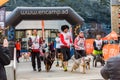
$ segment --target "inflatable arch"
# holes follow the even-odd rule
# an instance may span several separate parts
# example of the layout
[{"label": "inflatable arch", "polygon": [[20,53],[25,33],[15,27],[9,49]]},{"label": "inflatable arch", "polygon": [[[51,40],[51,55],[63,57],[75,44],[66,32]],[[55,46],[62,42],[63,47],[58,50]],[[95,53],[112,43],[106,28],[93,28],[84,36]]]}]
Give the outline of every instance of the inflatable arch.
[{"label": "inflatable arch", "polygon": [[83,23],[84,21],[85,20],[72,9],[73,8],[67,7],[17,7],[6,19],[6,26],[14,26],[14,27],[19,24],[22,20],[65,20],[72,25],[78,25]]},{"label": "inflatable arch", "polygon": [[[82,25],[84,21],[85,20],[72,9],[73,8],[67,7],[18,7],[14,10],[13,10],[11,14],[7,16],[5,23],[7,27],[8,25],[10,28],[8,32],[8,38],[10,42],[10,44],[8,44],[12,47],[10,47],[12,59],[13,59],[14,48],[15,32],[15,27],[23,20],[65,20],[73,26],[73,28],[73,29],[78,30],[79,30],[78,27],[74,27],[74,26],[78,25]],[[74,37],[74,33],[77,31],[72,30],[74,31],[73,34]]]}]

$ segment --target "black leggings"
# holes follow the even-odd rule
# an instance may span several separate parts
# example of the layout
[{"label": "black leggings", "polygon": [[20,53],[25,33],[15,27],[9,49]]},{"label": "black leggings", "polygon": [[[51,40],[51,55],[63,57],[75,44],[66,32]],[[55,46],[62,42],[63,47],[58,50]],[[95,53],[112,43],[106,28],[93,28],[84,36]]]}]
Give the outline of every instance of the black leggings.
[{"label": "black leggings", "polygon": [[20,50],[17,50],[16,53],[17,62],[19,62],[19,59],[21,55],[20,54]]},{"label": "black leggings", "polygon": [[63,61],[68,61],[70,58],[70,48],[66,47],[63,47],[62,46],[61,51],[63,55]]}]

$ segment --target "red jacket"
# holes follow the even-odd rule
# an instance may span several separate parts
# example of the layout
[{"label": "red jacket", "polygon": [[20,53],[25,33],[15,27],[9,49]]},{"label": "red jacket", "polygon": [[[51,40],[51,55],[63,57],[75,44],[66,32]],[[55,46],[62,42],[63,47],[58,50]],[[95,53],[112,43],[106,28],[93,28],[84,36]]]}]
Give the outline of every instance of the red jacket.
[{"label": "red jacket", "polygon": [[16,42],[15,46],[16,48],[16,50],[21,50],[21,46],[20,42]]}]

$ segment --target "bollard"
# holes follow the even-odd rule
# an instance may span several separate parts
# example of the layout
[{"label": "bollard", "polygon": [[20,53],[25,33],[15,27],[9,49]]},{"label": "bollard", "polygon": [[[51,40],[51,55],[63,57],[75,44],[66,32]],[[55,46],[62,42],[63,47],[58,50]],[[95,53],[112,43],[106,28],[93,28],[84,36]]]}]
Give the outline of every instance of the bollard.
[{"label": "bollard", "polygon": [[13,65],[14,73],[14,80],[16,80],[16,48],[14,48],[14,61]]}]

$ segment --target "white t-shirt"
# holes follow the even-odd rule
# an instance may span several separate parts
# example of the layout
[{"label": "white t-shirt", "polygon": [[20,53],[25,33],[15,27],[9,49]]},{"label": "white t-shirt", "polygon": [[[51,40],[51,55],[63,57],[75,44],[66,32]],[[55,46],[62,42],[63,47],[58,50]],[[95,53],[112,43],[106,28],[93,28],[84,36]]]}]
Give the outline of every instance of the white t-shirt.
[{"label": "white t-shirt", "polygon": [[57,37],[55,38],[56,44],[56,48],[60,48],[61,44],[61,42],[59,41],[61,41],[59,37]]},{"label": "white t-shirt", "polygon": [[32,49],[39,49],[40,48],[39,41],[39,36],[32,36],[30,37],[32,40],[33,45],[32,43]]},{"label": "white t-shirt", "polygon": [[[60,33],[63,35],[64,39],[64,41],[68,44],[65,46],[70,46],[71,42],[70,44],[70,40],[72,37],[70,33],[71,32],[63,33],[65,32]],[[61,40],[61,45],[64,45],[62,42]]]},{"label": "white t-shirt", "polygon": [[85,50],[85,38],[78,38],[78,40],[77,45],[78,45],[80,50]]},{"label": "white t-shirt", "polygon": [[101,49],[102,45],[102,40],[95,40],[96,44],[96,47],[99,49]]}]

